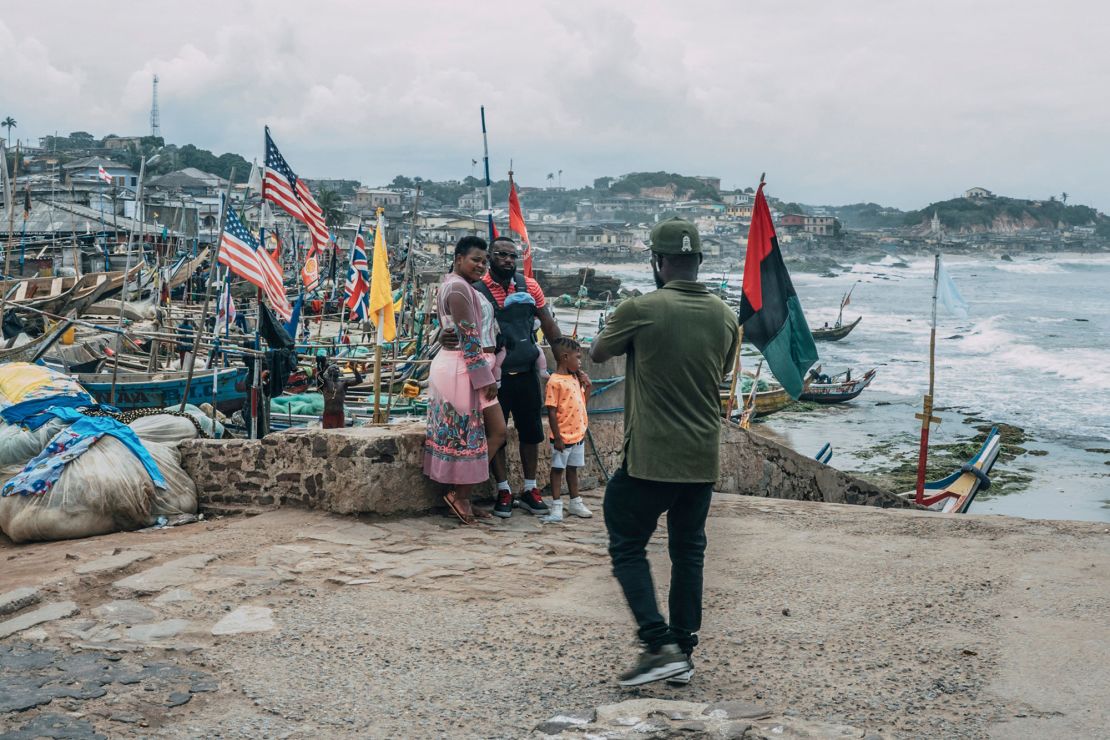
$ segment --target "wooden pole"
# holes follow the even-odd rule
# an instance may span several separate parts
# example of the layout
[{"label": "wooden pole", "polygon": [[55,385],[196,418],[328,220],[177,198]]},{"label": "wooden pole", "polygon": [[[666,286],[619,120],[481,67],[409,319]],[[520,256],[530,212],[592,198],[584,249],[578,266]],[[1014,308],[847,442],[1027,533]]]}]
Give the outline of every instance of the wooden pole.
[{"label": "wooden pole", "polygon": [[[18,142],[17,143],[15,159],[13,166],[13,176],[8,182],[8,191],[7,195],[8,205],[8,243],[5,252],[4,275],[5,279],[11,275],[10,265],[11,255],[13,247],[14,223],[14,195],[17,183],[20,160],[20,152]],[[7,167],[6,154],[5,149],[4,161],[5,172]]]},{"label": "wooden pole", "polygon": [[934,283],[932,301],[932,313],[929,354],[929,384],[928,391],[923,400],[923,412],[914,416],[922,421],[920,436],[919,457],[915,496],[915,502],[920,505],[926,505],[924,494],[924,489],[927,461],[928,441],[931,424],[941,420],[933,415],[933,398],[935,386],[935,366],[936,320],[939,274],[941,256],[938,252],[935,257],[934,274]]},{"label": "wooden pole", "polygon": [[741,351],[744,331],[744,327],[741,323],[739,330],[732,377],[728,399],[726,406],[726,420],[731,420],[731,414],[734,409],[737,389],[737,385],[741,372]]},{"label": "wooden pole", "polygon": [[418,207],[421,191],[421,187],[417,184],[413,206],[408,247],[403,274],[402,297],[402,312],[411,303],[411,309],[407,314],[402,313],[402,329],[407,329],[406,334],[411,334],[415,323],[415,316],[416,308],[415,301],[412,296],[412,272],[414,268],[413,252],[415,247],[418,212]]},{"label": "wooden pole", "polygon": [[384,339],[384,320],[379,320],[377,324],[377,340],[373,373],[374,400],[373,407],[373,422],[377,424],[387,423],[388,418],[383,419],[380,398],[381,390],[382,346]]},{"label": "wooden pole", "polygon": [[196,355],[201,343],[207,320],[210,299],[214,283],[213,277],[218,275],[218,267],[226,216],[226,211],[231,206],[230,200],[231,184],[234,177],[234,166],[229,173],[228,183],[221,207],[219,230],[207,282],[200,320],[196,328],[193,346],[194,350],[189,361],[184,392],[180,406],[178,411],[183,413],[188,400],[190,387],[194,373]]},{"label": "wooden pole", "polygon": [[[131,267],[131,259],[134,234],[134,226],[129,231],[120,299],[120,309],[116,328],[121,331],[127,300],[127,284]],[[137,193],[135,219],[139,223],[140,235],[140,241],[143,237],[143,230],[145,215],[145,209],[143,205],[143,191],[145,171],[147,159],[144,155],[141,160]],[[115,352],[113,360],[113,369],[109,403],[115,406],[121,343],[120,334],[117,334]],[[139,282],[141,286],[141,269]]]}]

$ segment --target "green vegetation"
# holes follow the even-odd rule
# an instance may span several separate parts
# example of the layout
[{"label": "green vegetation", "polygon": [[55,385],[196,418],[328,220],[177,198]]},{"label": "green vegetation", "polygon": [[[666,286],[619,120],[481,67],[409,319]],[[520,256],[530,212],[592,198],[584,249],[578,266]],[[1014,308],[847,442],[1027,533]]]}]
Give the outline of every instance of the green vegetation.
[{"label": "green vegetation", "polygon": [[1104,220],[1093,208],[1081,205],[1067,205],[1053,196],[1043,202],[1002,197],[978,199],[957,198],[931,204],[924,209],[905,213],[902,224],[909,226],[928,224],[935,211],[945,229],[964,230],[991,229],[997,220],[1009,220],[1015,222],[1031,222],[1034,228],[1056,228],[1058,224],[1072,226],[1101,225]]},{"label": "green vegetation", "polygon": [[630,173],[618,182],[610,183],[609,192],[639,195],[642,188],[664,187],[673,185],[680,197],[687,197],[691,199],[696,199],[720,201],[721,196],[714,188],[692,177],[659,171],[651,173]]},{"label": "green vegetation", "polygon": [[901,226],[905,223],[906,213],[897,209],[869,202],[870,203],[858,203],[841,206],[827,207],[828,212],[836,216],[845,228],[860,229],[892,228]]}]

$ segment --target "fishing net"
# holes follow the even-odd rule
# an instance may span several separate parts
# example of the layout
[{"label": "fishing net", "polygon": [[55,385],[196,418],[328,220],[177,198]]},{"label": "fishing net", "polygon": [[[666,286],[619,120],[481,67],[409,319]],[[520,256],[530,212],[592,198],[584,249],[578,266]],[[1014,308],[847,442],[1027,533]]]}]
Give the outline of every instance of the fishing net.
[{"label": "fishing net", "polygon": [[11,466],[21,467],[38,455],[57,432],[66,427],[67,423],[57,419],[52,419],[36,430],[26,429],[17,424],[6,424],[0,423],[0,468]]},{"label": "fishing net", "polygon": [[[111,436],[103,436],[82,455],[68,463],[55,484],[46,493],[0,497],[0,529],[15,542],[79,538],[154,525],[159,518],[197,512],[196,486],[180,466],[180,456],[175,447],[147,440],[144,445],[157,464],[166,482],[166,489],[157,489],[140,461],[123,443]],[[0,468],[0,475],[6,480],[20,472],[22,464]]]},{"label": "fishing net", "polygon": [[323,413],[324,407],[324,400],[322,394],[316,393],[305,393],[271,398],[270,404],[271,416],[278,416],[290,414],[299,415],[319,415]]}]

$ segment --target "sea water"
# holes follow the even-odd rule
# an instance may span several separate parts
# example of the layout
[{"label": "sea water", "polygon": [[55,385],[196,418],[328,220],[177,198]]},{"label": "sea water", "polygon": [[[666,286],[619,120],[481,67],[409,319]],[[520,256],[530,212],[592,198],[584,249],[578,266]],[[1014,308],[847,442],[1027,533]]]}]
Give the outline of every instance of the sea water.
[{"label": "sea water", "polygon": [[[973,513],[1000,513],[1027,517],[1110,521],[1110,255],[1055,254],[1015,257],[1012,262],[993,257],[948,256],[944,264],[971,309],[966,320],[951,316],[938,306],[934,403],[942,423],[933,427],[930,443],[939,445],[972,440],[981,421],[1010,424],[1025,430],[1027,453],[999,464],[1030,478],[1018,491],[1004,495],[980,494],[972,508]],[[874,458],[876,448],[907,456],[915,451],[921,423],[916,418],[927,390],[933,258],[888,256],[876,262],[857,264],[830,277],[793,270],[791,277],[812,329],[835,323],[841,297],[855,285],[843,319],[846,324],[861,315],[864,319],[845,340],[816,344],[824,372],[832,374],[851,368],[855,378],[876,367],[875,381],[857,400],[844,404],[772,415],[761,422],[763,430],[804,454],[814,455],[826,441],[834,447],[833,467],[861,472],[882,462]],[[602,270],[621,276],[627,287],[653,288],[649,267],[624,266]],[[705,282],[727,281],[737,291],[742,279],[739,268],[732,273],[702,272]],[[597,325],[597,312],[582,312],[580,334]],[[573,309],[559,309],[560,322],[566,330],[576,316]]]}]

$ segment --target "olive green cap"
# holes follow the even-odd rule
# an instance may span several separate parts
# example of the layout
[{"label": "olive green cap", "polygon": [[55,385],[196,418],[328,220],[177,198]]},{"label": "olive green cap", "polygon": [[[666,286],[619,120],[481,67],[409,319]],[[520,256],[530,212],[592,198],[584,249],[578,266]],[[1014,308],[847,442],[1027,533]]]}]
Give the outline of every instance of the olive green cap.
[{"label": "olive green cap", "polygon": [[662,254],[692,254],[701,252],[700,237],[696,227],[692,222],[674,217],[660,222],[651,230],[651,251]]}]

